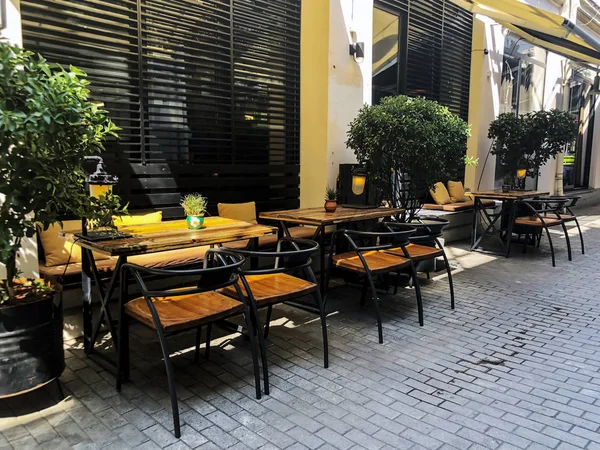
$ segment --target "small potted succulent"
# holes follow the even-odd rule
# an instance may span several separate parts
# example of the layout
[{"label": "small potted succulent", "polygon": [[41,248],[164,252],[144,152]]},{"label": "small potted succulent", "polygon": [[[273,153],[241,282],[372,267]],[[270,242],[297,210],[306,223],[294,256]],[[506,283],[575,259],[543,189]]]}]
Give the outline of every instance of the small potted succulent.
[{"label": "small potted succulent", "polygon": [[331,213],[335,212],[337,208],[337,190],[333,188],[329,187],[327,187],[326,192],[324,208],[326,212]]},{"label": "small potted succulent", "polygon": [[202,228],[206,211],[207,203],[206,198],[196,192],[192,194],[189,194],[184,197],[181,203],[187,217],[187,225],[190,230],[198,230]]}]

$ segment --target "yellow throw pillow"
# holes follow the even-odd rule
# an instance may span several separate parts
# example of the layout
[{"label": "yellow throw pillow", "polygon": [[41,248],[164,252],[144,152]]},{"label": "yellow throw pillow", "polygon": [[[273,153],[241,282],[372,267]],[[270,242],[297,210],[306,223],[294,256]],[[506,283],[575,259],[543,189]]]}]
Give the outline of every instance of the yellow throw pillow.
[{"label": "yellow throw pillow", "polygon": [[434,185],[434,189],[429,190],[432,197],[436,204],[443,205],[452,203],[448,192],[445,185],[441,182],[439,182]]},{"label": "yellow throw pillow", "polygon": [[447,190],[449,195],[452,202],[453,203],[465,202],[467,199],[465,196],[465,192],[462,181],[448,181],[447,185]]},{"label": "yellow throw pillow", "polygon": [[253,224],[257,224],[256,211],[256,207],[255,202],[249,202],[247,203],[234,203],[230,204],[224,203],[218,203],[218,213],[220,217],[247,222]]},{"label": "yellow throw pillow", "polygon": [[[72,233],[81,231],[81,220],[69,220],[63,222],[63,228],[58,224],[51,225],[45,232],[39,224],[38,230],[45,256],[46,266],[50,267],[70,263],[80,263],[82,260],[81,249],[79,246],[67,241],[58,234],[62,232]],[[95,261],[109,259],[109,256],[100,254],[94,252]]]},{"label": "yellow throw pillow", "polygon": [[117,227],[141,225],[154,223],[158,223],[162,221],[162,211],[159,211],[146,214],[135,215],[113,216],[114,225]]}]

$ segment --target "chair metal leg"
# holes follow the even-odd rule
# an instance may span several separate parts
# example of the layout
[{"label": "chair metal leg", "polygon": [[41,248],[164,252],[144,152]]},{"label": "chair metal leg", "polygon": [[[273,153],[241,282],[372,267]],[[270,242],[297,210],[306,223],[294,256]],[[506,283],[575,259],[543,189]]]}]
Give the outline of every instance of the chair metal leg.
[{"label": "chair metal leg", "polygon": [[564,233],[567,247],[568,255],[568,260],[571,261],[572,261],[572,253],[570,241],[570,237],[569,237],[567,228],[564,222],[562,223],[563,233]]},{"label": "chair metal leg", "polygon": [[252,358],[253,358],[253,367],[255,379],[255,391],[257,399],[261,399],[261,391],[260,372],[256,347],[255,336],[253,326],[248,307],[245,304],[245,310],[244,317],[248,330],[248,334],[250,342]]},{"label": "chair metal leg", "polygon": [[[328,351],[328,339],[326,321],[326,315],[324,302],[319,290],[314,293],[315,300],[319,309],[321,322],[324,353],[324,367],[327,368],[329,367]],[[312,270],[309,268],[305,271],[310,282],[316,284],[316,279]]]},{"label": "chair metal leg", "polygon": [[267,314],[266,321],[264,329],[264,337],[265,341],[268,338],[270,326],[270,323],[272,315],[273,305],[269,305],[267,310]]},{"label": "chair metal leg", "polygon": [[[256,334],[258,335],[258,339],[261,356],[263,372],[265,395],[269,395],[269,388],[268,367],[266,351],[263,334],[259,331]],[[245,279],[242,277],[242,282],[246,293],[248,293],[248,301],[250,305],[251,320],[254,322],[257,330],[261,330],[262,328],[255,299],[252,295],[250,287]],[[240,291],[237,295],[241,295]]]},{"label": "chair metal leg", "polygon": [[546,232],[549,241],[550,251],[551,249],[552,265],[554,267],[556,267],[555,262],[555,256],[554,249],[550,233],[548,228],[547,227],[543,227]]},{"label": "chair metal leg", "polygon": [[451,300],[451,309],[455,309],[455,298],[453,282],[451,271],[451,268],[444,250],[442,248],[442,252],[446,267],[450,292]]},{"label": "chair metal leg", "polygon": [[417,275],[416,269],[414,264],[411,260],[411,273],[417,299],[418,313],[419,322],[420,326],[424,326],[423,311],[422,297],[421,295],[420,286]]},{"label": "chair metal leg", "polygon": [[382,345],[383,341],[382,322],[380,309],[379,300],[374,282],[372,275],[368,269],[367,270],[366,274],[372,293],[372,297],[375,305],[376,315],[378,330],[378,335],[379,343]]},{"label": "chair metal leg", "polygon": [[198,363],[199,359],[201,340],[201,338],[202,326],[198,326],[196,331],[195,350],[194,359],[194,363]]},{"label": "chair metal leg", "polygon": [[580,226],[576,217],[574,217],[574,221],[578,230],[579,235],[581,244],[581,248],[582,254],[586,254],[585,253],[584,241],[582,232]]},{"label": "chair metal leg", "polygon": [[158,326],[157,332],[165,364],[168,384],[171,400],[174,428],[174,433],[177,438],[181,438],[180,424],[177,395],[176,390],[173,368],[165,336],[161,326]]},{"label": "chair metal leg", "polygon": [[209,323],[207,327],[206,343],[205,354],[205,359],[209,360],[210,356],[210,348],[212,329],[212,323]]}]

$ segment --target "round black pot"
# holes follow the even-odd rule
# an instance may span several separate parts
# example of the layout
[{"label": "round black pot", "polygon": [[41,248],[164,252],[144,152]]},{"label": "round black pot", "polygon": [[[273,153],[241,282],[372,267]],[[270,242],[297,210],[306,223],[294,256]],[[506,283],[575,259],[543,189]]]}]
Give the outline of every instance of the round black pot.
[{"label": "round black pot", "polygon": [[60,376],[64,370],[65,364],[63,345],[63,318],[62,305],[54,302],[55,295],[51,294],[47,297],[37,301],[20,305],[7,307],[0,307],[0,398],[10,396],[31,390]]},{"label": "round black pot", "polygon": [[[417,231],[409,238],[412,243],[429,246],[435,246],[435,238],[441,234],[443,228],[449,224],[448,220],[441,218],[435,218],[421,218],[417,221],[409,223],[409,225],[415,227]],[[430,273],[436,271],[436,261],[432,259],[419,262],[415,265],[418,272],[423,272]]]}]

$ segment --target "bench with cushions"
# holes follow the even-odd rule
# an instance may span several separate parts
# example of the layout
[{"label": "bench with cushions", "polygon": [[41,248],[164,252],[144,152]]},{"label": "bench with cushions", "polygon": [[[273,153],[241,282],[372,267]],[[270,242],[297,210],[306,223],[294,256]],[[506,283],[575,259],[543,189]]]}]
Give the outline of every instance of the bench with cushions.
[{"label": "bench with cushions", "polygon": [[[58,223],[45,230],[38,229],[40,255],[40,277],[53,280],[70,280],[81,275],[82,268],[80,247],[63,239],[59,234],[61,231],[70,232],[77,232],[81,230],[81,220],[75,220],[63,221],[63,228]],[[198,247],[129,257],[129,262],[151,268],[160,268],[198,264],[202,262],[208,246]],[[162,211],[147,214],[127,216],[115,219],[115,226],[135,225],[162,222]],[[94,252],[94,258],[98,269],[101,274],[107,274],[113,270],[117,262],[117,258],[104,255]]]},{"label": "bench with cushions", "polygon": [[[448,189],[441,181],[435,184],[434,189],[429,191],[434,203],[425,203],[421,208],[425,210],[454,212],[471,211],[474,205],[474,201],[468,193],[465,193],[462,182],[448,181]],[[494,200],[483,200],[482,203],[484,207],[492,208],[496,206]]]}]

